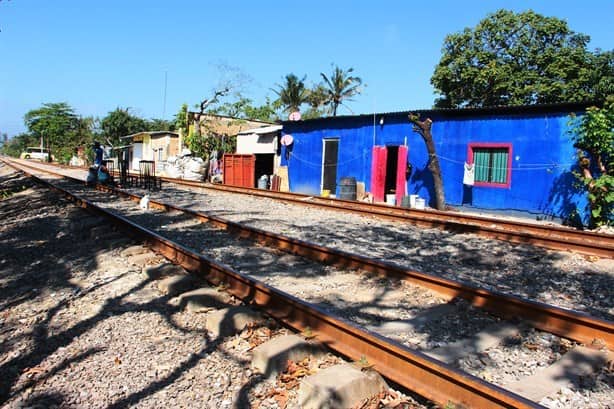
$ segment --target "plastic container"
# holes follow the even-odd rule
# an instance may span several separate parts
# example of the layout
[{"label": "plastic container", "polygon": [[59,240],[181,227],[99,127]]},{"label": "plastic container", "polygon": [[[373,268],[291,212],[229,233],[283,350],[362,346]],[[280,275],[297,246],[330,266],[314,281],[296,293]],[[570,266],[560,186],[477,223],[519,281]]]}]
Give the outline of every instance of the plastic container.
[{"label": "plastic container", "polygon": [[415,201],[415,208],[419,210],[424,210],[425,208],[425,199],[417,197]]},{"label": "plastic container", "polygon": [[327,198],[330,196],[330,190],[324,189],[323,191],[322,189],[321,195],[322,197]]},{"label": "plastic container", "polygon": [[387,194],[386,197],[386,204],[391,205],[395,205],[396,201],[396,195],[394,194]]},{"label": "plastic container", "polygon": [[356,200],[356,177],[341,177],[339,184],[339,198],[347,200]]},{"label": "plastic container", "polygon": [[264,189],[266,190],[268,186],[268,175],[262,175],[258,180],[258,189]]},{"label": "plastic container", "polygon": [[410,208],[415,208],[416,206],[416,199],[419,198],[419,195],[410,195]]}]

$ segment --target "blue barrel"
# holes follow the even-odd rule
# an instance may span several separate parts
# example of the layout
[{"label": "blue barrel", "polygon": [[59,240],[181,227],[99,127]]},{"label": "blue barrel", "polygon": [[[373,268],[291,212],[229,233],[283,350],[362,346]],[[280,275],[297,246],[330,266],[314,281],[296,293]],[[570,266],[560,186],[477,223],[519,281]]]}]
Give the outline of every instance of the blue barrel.
[{"label": "blue barrel", "polygon": [[352,200],[356,200],[356,177],[341,177],[339,184],[339,199]]}]

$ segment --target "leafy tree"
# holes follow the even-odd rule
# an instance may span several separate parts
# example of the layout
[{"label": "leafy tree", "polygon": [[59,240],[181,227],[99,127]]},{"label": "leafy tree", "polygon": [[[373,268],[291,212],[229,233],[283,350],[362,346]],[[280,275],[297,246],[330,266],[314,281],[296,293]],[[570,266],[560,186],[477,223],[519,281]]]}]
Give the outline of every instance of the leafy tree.
[{"label": "leafy tree", "polygon": [[187,135],[188,125],[188,105],[184,103],[181,107],[179,111],[174,118],[174,128],[178,131],[182,131],[183,135]]},{"label": "leafy tree", "polygon": [[4,154],[14,157],[18,157],[24,151],[26,147],[31,146],[37,146],[40,144],[40,140],[28,133],[23,133],[16,135],[3,144],[1,151]]},{"label": "leafy tree", "polygon": [[344,105],[344,101],[351,101],[353,96],[360,93],[362,81],[360,77],[352,76],[353,68],[351,68],[344,70],[337,66],[335,66],[331,75],[330,78],[322,72],[321,74],[325,86],[326,104],[329,104],[331,108],[331,112],[333,116],[337,116],[337,110],[339,105]]},{"label": "leafy tree", "polygon": [[466,28],[461,32],[448,35],[444,41],[441,59],[431,79],[432,84],[441,96],[436,100],[435,105],[442,108],[471,106],[471,107],[583,101],[590,100],[604,100],[608,93],[612,93],[612,78],[614,74],[612,52],[602,53],[598,51],[591,53],[586,49],[590,36],[573,32],[564,21],[554,17],[546,17],[529,10],[518,14],[507,10],[500,10],[480,21],[475,28]]},{"label": "leafy tree", "polygon": [[273,122],[279,119],[277,112],[281,107],[278,101],[273,102],[267,97],[264,105],[258,106],[253,105],[253,101],[251,99],[244,97],[239,94],[237,100],[233,102],[227,102],[210,110],[207,112],[219,115],[224,115],[240,119],[249,119]]},{"label": "leafy tree", "polygon": [[146,126],[148,131],[175,131],[175,121],[170,121],[162,119],[156,118],[151,119],[146,121]]},{"label": "leafy tree", "polygon": [[580,172],[575,175],[588,192],[591,220],[591,226],[614,225],[614,177],[612,173],[614,169],[614,97],[610,97],[602,108],[594,107],[587,108],[585,115],[578,118],[572,116],[572,124],[571,133],[574,146],[580,150],[579,161]]},{"label": "leafy tree", "polygon": [[134,115],[130,112],[130,108],[122,108],[118,107],[113,111],[109,112],[101,121],[102,135],[108,144],[115,146],[121,145],[120,138],[121,137],[148,130],[148,123],[143,119]]},{"label": "leafy tree", "polygon": [[42,137],[44,142],[49,148],[51,153],[56,155],[57,159],[63,162],[69,159],[75,145],[75,138],[78,132],[79,126],[79,121],[73,109],[66,103],[46,103],[40,108],[27,112],[24,117],[24,122],[29,131],[30,135],[38,140]]},{"label": "leafy tree", "polygon": [[285,76],[285,82],[282,84],[277,84],[277,89],[272,89],[278,96],[277,102],[282,106],[284,111],[289,113],[291,112],[300,111],[300,106],[308,101],[309,92],[304,83],[306,76],[301,79],[299,79],[295,74],[291,73]]},{"label": "leafy tree", "polygon": [[309,108],[307,110],[302,116],[303,119],[309,119],[318,118],[326,115],[329,111],[330,106],[329,101],[327,89],[321,82],[312,86],[308,93],[307,102],[309,104]]}]

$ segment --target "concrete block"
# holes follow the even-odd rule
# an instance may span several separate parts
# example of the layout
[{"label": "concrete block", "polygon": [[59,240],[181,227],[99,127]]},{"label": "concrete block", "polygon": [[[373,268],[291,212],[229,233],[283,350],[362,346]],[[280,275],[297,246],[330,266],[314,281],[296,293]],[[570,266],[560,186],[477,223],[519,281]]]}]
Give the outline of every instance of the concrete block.
[{"label": "concrete block", "polygon": [[216,337],[226,337],[238,333],[251,324],[256,324],[264,322],[264,317],[256,311],[246,306],[237,306],[215,311],[208,314],[206,322],[206,329],[212,333]]},{"label": "concrete block", "polygon": [[128,257],[146,253],[150,251],[149,250],[148,248],[141,245],[134,245],[124,249],[120,252],[120,256],[127,258]]},{"label": "concrete block", "polygon": [[362,401],[380,393],[388,388],[387,384],[379,374],[372,370],[362,371],[352,364],[343,364],[324,369],[315,374],[305,378],[300,385],[298,395],[299,406],[303,409],[338,408],[348,408],[357,407]]},{"label": "concrete block", "polygon": [[585,383],[586,378],[594,377],[597,371],[607,364],[608,360],[608,352],[595,350],[584,347],[577,347],[567,352],[562,358],[546,368],[538,371],[532,375],[504,387],[528,399],[538,402],[547,396],[555,394],[564,387],[570,388],[577,387],[582,387],[583,379]]},{"label": "concrete block", "polygon": [[183,293],[179,297],[179,306],[181,309],[185,309],[190,312],[207,312],[213,309],[217,309],[227,307],[232,302],[232,297],[227,293],[223,291],[219,291],[214,288],[206,287]]},{"label": "concrete block", "polygon": [[272,339],[260,345],[253,350],[253,355],[251,365],[254,370],[268,377],[273,377],[286,369],[287,361],[290,360],[297,362],[302,360],[310,356],[322,356],[325,352],[321,345],[313,342],[310,342],[296,335],[290,334]]},{"label": "concrete block", "polygon": [[153,280],[157,280],[163,277],[175,275],[186,275],[187,273],[182,267],[171,263],[163,263],[156,266],[147,267],[142,271],[149,279]]},{"label": "concrete block", "polygon": [[186,275],[177,275],[168,277],[158,282],[158,288],[162,293],[167,295],[173,297],[177,295],[190,290],[195,286],[196,282],[194,278],[190,276]]}]

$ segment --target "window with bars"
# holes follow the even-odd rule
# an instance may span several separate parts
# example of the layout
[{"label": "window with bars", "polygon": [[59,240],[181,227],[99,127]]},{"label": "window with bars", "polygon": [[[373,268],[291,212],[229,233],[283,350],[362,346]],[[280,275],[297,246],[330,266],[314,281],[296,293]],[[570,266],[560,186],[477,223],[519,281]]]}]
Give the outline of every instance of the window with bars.
[{"label": "window with bars", "polygon": [[469,149],[469,161],[474,164],[475,173],[474,180],[476,185],[506,187],[510,187],[511,167],[511,144],[470,144]]}]

